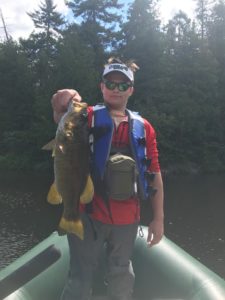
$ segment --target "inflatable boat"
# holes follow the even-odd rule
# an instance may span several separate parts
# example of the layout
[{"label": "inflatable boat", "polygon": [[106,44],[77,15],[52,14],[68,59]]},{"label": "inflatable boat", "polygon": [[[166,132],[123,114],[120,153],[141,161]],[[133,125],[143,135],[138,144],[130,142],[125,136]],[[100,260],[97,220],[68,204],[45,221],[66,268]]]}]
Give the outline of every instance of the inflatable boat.
[{"label": "inflatable boat", "polygon": [[[157,245],[149,249],[146,244],[147,232],[147,228],[142,226],[144,237],[137,237],[133,256],[133,264],[136,276],[134,295],[134,299],[141,300],[225,300],[225,281],[187,253],[167,238],[163,237],[162,241]],[[69,253],[66,236],[59,236],[55,231],[46,239],[4,269],[0,271],[0,299],[11,300],[58,300],[66,280],[69,262]],[[106,288],[104,284],[104,250],[103,248],[102,259],[99,263],[99,267],[96,272],[93,293],[93,300],[108,299],[104,296],[106,293]]]}]

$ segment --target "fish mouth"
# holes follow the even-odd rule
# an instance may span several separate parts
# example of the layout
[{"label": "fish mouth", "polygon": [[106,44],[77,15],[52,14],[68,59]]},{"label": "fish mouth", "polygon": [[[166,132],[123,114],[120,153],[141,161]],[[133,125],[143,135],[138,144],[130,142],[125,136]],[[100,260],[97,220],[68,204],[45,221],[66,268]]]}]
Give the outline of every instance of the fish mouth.
[{"label": "fish mouth", "polygon": [[82,111],[80,110],[87,108],[88,104],[87,106],[87,103],[83,102],[72,101],[72,107],[74,112],[79,113]]}]

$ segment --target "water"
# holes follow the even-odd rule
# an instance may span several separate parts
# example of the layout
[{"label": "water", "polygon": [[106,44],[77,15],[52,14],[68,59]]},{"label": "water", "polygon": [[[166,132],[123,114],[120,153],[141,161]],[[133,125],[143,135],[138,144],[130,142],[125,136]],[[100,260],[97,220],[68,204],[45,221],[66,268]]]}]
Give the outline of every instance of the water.
[{"label": "water", "polygon": [[166,192],[165,200],[166,220],[166,235],[187,251],[190,254],[199,260],[204,264],[224,278],[225,278],[225,192],[225,176],[193,176],[177,178],[173,178],[165,180]]},{"label": "water", "polygon": [[[172,177],[164,176],[165,196],[165,232],[166,236],[219,275],[225,279],[225,183],[225,177],[213,175],[207,176],[186,176]],[[51,176],[47,176],[30,174],[5,174],[0,177],[1,186],[0,187],[0,269],[6,266],[46,237],[55,229],[58,223],[62,210],[62,206],[52,206],[46,203],[46,197],[49,187],[52,182]],[[148,213],[149,209],[145,208],[142,215],[142,223],[146,225],[149,218]]]},{"label": "water", "polygon": [[28,174],[30,175],[18,174],[6,174],[6,176],[0,175],[0,256],[0,268],[3,268],[30,249],[50,234],[55,228],[61,213],[61,207],[53,207],[46,203],[46,195],[52,179],[48,176]]}]

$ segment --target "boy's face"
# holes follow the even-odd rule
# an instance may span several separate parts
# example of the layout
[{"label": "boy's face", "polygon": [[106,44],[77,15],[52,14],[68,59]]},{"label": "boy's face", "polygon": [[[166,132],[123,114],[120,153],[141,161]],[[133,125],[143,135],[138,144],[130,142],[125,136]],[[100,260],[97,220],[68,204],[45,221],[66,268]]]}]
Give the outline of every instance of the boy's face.
[{"label": "boy's face", "polygon": [[[107,88],[104,82],[102,82],[101,85],[101,89],[103,96],[105,104],[111,108],[111,109],[120,110],[125,110],[128,100],[128,98],[132,95],[133,91],[133,87],[131,86],[125,91],[120,91],[116,86],[115,89],[111,90]],[[106,80],[111,82],[120,83],[129,83],[129,79],[123,74],[119,72],[112,72],[105,76]]]}]

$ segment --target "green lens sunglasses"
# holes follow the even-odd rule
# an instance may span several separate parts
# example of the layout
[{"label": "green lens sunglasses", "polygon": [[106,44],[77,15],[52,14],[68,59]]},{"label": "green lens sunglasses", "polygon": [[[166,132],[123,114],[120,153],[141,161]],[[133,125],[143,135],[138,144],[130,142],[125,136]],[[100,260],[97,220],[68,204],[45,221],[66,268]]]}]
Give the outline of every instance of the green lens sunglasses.
[{"label": "green lens sunglasses", "polygon": [[104,83],[107,89],[112,90],[113,90],[117,87],[119,91],[123,92],[128,90],[130,86],[131,87],[132,87],[132,83],[130,82],[120,82],[118,83],[107,80],[103,80]]}]

